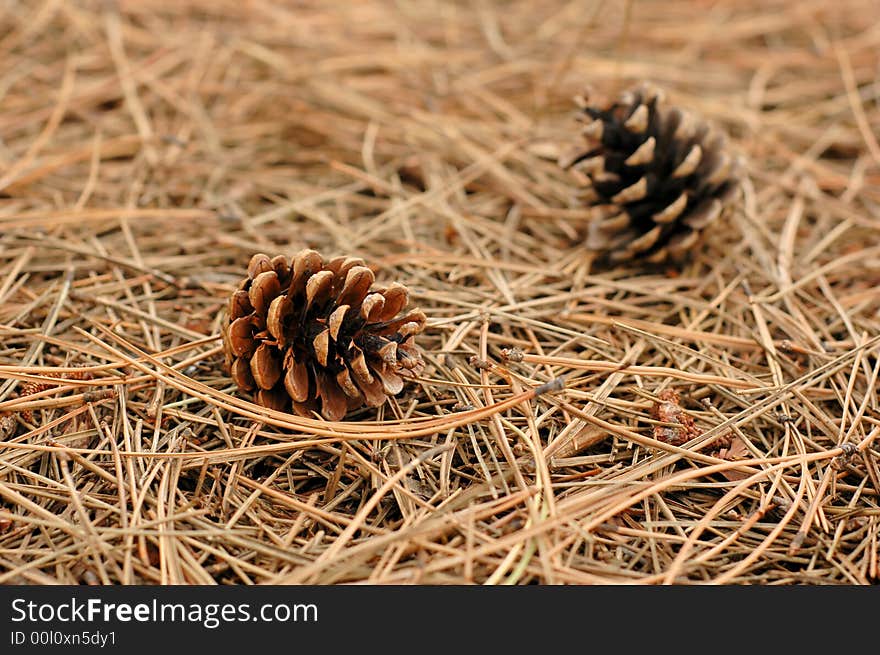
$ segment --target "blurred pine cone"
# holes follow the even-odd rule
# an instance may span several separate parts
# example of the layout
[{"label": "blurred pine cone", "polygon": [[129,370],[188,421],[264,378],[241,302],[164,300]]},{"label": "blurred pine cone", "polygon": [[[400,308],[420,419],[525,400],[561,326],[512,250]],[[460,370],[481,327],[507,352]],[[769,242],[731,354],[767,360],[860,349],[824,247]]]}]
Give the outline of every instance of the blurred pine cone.
[{"label": "blurred pine cone", "polygon": [[705,122],[696,119],[675,106],[668,106],[659,90],[646,83],[624,92],[610,104],[595,106],[583,100],[579,119],[586,124],[582,130],[583,140],[558,161],[561,166],[570,170],[583,187],[582,200],[596,209],[587,237],[587,247],[613,262],[638,258],[654,263],[680,258],[696,244],[702,231],[730,207],[740,185],[741,163],[728,150],[725,135]]},{"label": "blurred pine cone", "polygon": [[403,378],[419,375],[424,365],[413,338],[424,329],[426,316],[417,309],[398,316],[408,303],[407,287],[394,283],[382,290],[371,291],[375,276],[360,258],[338,257],[327,262],[315,250],[303,250],[292,258],[255,254],[248,265],[247,276],[230,298],[223,336],[227,370],[241,391],[254,391],[257,404],[310,417],[312,411],[318,411],[329,420],[340,420],[349,410],[365,405],[378,406],[403,389]]}]

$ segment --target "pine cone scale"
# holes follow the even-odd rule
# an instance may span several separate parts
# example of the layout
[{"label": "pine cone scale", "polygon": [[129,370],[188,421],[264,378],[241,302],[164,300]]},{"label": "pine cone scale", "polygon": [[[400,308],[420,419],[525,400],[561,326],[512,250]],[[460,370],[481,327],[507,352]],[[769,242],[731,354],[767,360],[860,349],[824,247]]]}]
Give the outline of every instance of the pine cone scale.
[{"label": "pine cone scale", "polygon": [[281,377],[282,371],[281,364],[274,348],[266,343],[262,343],[255,351],[250,361],[251,374],[256,385],[262,389],[268,390],[273,388]]},{"label": "pine cone scale", "polygon": [[335,381],[329,378],[326,372],[320,371],[316,376],[316,397],[322,401],[322,412],[327,419],[336,421],[342,418],[348,410],[348,401],[345,395]]},{"label": "pine cone scale", "polygon": [[382,384],[385,393],[391,395],[395,395],[401,391],[404,385],[403,378],[398,375],[389,367],[383,363],[375,369],[376,373]]},{"label": "pine cone scale", "polygon": [[287,367],[284,379],[284,385],[286,390],[294,402],[302,403],[307,401],[309,396],[309,375],[307,367],[301,362],[297,362],[291,358],[291,360]]},{"label": "pine cone scale", "polygon": [[351,306],[346,304],[344,304],[337,307],[330,315],[328,320],[329,330],[329,335],[335,342],[339,341],[340,332],[345,324],[345,318]]},{"label": "pine cone scale", "polygon": [[280,347],[283,347],[287,342],[285,326],[288,318],[293,314],[293,306],[288,296],[281,295],[277,297],[271,302],[267,311],[267,315],[266,322],[268,331],[275,339]]},{"label": "pine cone scale", "polygon": [[359,266],[355,266],[348,271],[342,291],[338,295],[337,303],[350,305],[363,300],[375,280],[373,272],[368,268]]},{"label": "pine cone scale", "polygon": [[686,193],[681,193],[678,197],[659,212],[652,215],[652,219],[655,223],[662,224],[672,223],[679,217],[686,207],[688,198]]},{"label": "pine cone scale", "polygon": [[249,294],[249,299],[254,311],[260,314],[265,314],[271,301],[281,293],[281,286],[276,272],[273,270],[261,273],[254,279],[250,287]]},{"label": "pine cone scale", "polygon": [[649,163],[654,160],[656,149],[656,138],[651,136],[643,143],[630,155],[622,162],[629,167],[636,167]]},{"label": "pine cone scale", "polygon": [[259,404],[275,411],[286,411],[288,400],[282,390],[274,388],[270,390],[259,389],[256,394],[256,399]]},{"label": "pine cone scale", "polygon": [[330,342],[329,329],[324,329],[313,339],[312,344],[318,363],[323,367],[327,367],[330,347]]},{"label": "pine cone scale", "polygon": [[701,230],[718,218],[722,211],[722,203],[716,198],[706,198],[698,205],[693,210],[687,217],[682,220],[682,223],[696,230]]},{"label": "pine cone scale", "polygon": [[360,398],[362,394],[352,380],[350,372],[348,368],[344,367],[337,373],[336,377],[337,383],[343,391],[349,398],[356,399]]},{"label": "pine cone scale", "polygon": [[240,357],[235,359],[231,366],[230,373],[233,380],[240,389],[246,391],[253,391],[256,387],[256,383],[251,372],[250,363],[244,358]]},{"label": "pine cone scale", "polygon": [[232,294],[228,307],[228,313],[231,320],[245,316],[249,314],[253,311],[248,292],[242,290],[238,290]]},{"label": "pine cone scale", "polygon": [[256,349],[256,344],[254,337],[255,319],[251,316],[245,316],[234,320],[230,325],[228,331],[229,344],[232,352],[235,356],[240,357],[250,354]]}]

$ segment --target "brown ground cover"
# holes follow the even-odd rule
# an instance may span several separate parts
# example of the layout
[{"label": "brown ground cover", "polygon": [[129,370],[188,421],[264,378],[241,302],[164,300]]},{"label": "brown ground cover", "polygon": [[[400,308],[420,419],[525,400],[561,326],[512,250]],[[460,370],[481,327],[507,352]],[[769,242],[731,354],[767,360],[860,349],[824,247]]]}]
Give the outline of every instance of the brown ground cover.
[{"label": "brown ground cover", "polygon": [[[0,17],[0,582],[22,584],[482,583],[869,584],[878,582],[880,301],[880,34],[875,0],[791,1],[358,2],[354,3],[142,0],[127,2],[6,2]],[[429,320],[419,340],[427,367],[381,408],[356,410],[339,422],[266,411],[238,392],[223,366],[220,332],[225,304],[254,252],[291,255],[304,248],[364,258],[382,283],[404,283]],[[714,225],[684,265],[598,264],[582,245],[590,212],[576,201],[577,186],[552,156],[577,136],[572,97],[587,87],[609,94],[644,80],[662,87],[671,101],[720,125],[747,164],[742,194],[729,218]]]}]

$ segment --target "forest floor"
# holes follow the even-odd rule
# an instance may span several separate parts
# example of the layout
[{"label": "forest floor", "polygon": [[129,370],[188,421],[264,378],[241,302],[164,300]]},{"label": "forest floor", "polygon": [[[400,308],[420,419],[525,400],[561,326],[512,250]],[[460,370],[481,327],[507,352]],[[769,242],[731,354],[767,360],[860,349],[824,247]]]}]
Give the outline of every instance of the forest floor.
[{"label": "forest floor", "polygon": [[[123,2],[6,2],[0,18],[0,582],[18,584],[338,584],[875,584],[880,578],[880,397],[880,33],[875,0],[793,1],[748,0],[429,2],[281,3],[265,0],[135,0]],[[268,412],[237,391],[224,367],[220,331],[227,301],[254,252],[291,255],[304,248],[364,258],[382,282],[403,282],[429,321],[419,340],[427,367],[383,407],[353,411],[341,422]],[[720,126],[747,169],[734,211],[712,226],[682,265],[598,264],[582,244],[590,212],[577,201],[577,183],[548,155],[578,139],[574,97],[586,89],[610,95],[645,80],[665,90],[669,101]],[[693,422],[680,446],[656,437],[671,426],[656,408],[677,395],[673,411]]]}]

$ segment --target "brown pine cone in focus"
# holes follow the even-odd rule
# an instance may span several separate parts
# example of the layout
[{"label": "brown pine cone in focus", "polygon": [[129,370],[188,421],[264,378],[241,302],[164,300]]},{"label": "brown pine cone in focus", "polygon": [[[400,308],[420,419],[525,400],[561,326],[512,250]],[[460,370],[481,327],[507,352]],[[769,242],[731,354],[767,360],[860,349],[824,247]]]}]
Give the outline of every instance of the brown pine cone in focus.
[{"label": "brown pine cone in focus", "polygon": [[585,242],[588,248],[612,262],[637,258],[656,263],[680,258],[695,246],[703,230],[730,209],[739,187],[742,169],[739,159],[727,151],[727,139],[722,132],[665,102],[661,91],[649,85],[643,84],[624,92],[610,104],[593,105],[584,100],[579,118],[584,124],[581,142],[559,160],[560,166],[569,169],[584,188],[580,198],[596,210]]},{"label": "brown pine cone in focus", "polygon": [[341,420],[349,410],[366,405],[375,407],[402,390],[405,377],[416,377],[425,366],[413,338],[425,328],[426,316],[418,309],[401,314],[409,299],[406,287],[396,282],[381,290],[370,290],[376,277],[360,258],[338,257],[326,262],[315,250],[303,250],[292,258],[255,254],[248,265],[247,276],[230,298],[223,336],[227,370],[241,391],[254,392],[255,402],[272,409],[308,416],[315,410],[329,420]]}]

